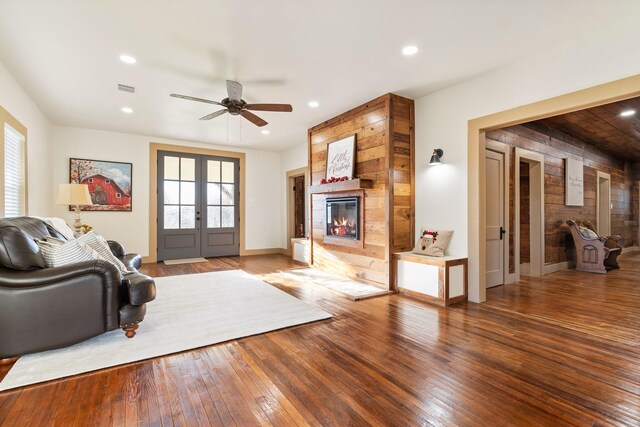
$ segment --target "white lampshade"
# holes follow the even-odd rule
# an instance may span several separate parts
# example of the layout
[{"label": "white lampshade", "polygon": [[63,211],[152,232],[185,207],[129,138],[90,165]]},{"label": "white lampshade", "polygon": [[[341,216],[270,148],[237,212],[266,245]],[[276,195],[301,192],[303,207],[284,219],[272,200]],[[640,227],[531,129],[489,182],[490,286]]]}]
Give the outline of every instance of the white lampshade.
[{"label": "white lampshade", "polygon": [[57,205],[93,205],[90,195],[88,187],[86,184],[59,184],[59,188],[57,198]]}]

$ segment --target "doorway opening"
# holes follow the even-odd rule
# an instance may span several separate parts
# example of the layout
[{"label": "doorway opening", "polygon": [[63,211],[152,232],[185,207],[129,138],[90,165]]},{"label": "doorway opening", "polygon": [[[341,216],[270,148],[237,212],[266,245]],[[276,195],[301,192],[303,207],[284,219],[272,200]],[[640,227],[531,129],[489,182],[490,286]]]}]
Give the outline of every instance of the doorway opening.
[{"label": "doorway opening", "polygon": [[571,112],[626,100],[640,96],[640,74],[541,101],[513,108],[508,110],[469,120],[468,125],[468,228],[469,285],[469,301],[482,302],[486,300],[486,246],[486,222],[485,213],[486,195],[484,194],[486,177],[485,170],[484,151],[486,147],[486,132]]},{"label": "doorway opening", "polygon": [[527,275],[540,276],[544,274],[545,255],[544,198],[544,155],[521,149],[516,147],[515,154],[515,210],[516,214],[515,251],[516,279],[519,280],[521,274]]},{"label": "doorway opening", "polygon": [[190,153],[158,151],[157,186],[158,190],[157,253],[157,260],[165,260],[202,257],[235,256],[240,254],[239,159]]},{"label": "doorway opening", "polygon": [[611,195],[611,175],[605,172],[597,171],[596,202],[596,222],[598,234],[601,236],[611,236],[611,212],[612,208]]},{"label": "doorway opening", "polygon": [[286,180],[287,184],[287,250],[290,254],[292,250],[292,239],[302,239],[308,237],[308,202],[307,197],[308,167],[292,170],[287,172]]}]

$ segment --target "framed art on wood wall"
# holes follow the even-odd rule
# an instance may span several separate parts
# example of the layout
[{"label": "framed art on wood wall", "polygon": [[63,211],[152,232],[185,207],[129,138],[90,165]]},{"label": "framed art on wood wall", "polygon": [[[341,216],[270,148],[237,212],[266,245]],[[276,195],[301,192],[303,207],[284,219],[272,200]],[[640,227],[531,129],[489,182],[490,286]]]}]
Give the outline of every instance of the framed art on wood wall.
[{"label": "framed art on wood wall", "polygon": [[353,135],[328,144],[327,150],[326,179],[328,179],[332,177],[339,178],[346,176],[351,180],[354,176],[355,155],[356,147],[356,135]]},{"label": "framed art on wood wall", "polygon": [[132,164],[119,162],[96,160],[70,158],[70,183],[85,184],[89,187],[89,191],[93,204],[92,206],[81,206],[82,211],[132,211]]},{"label": "framed art on wood wall", "polygon": [[565,194],[566,199],[565,204],[568,206],[584,206],[584,181],[583,170],[584,168],[583,161],[571,158],[565,158]]}]

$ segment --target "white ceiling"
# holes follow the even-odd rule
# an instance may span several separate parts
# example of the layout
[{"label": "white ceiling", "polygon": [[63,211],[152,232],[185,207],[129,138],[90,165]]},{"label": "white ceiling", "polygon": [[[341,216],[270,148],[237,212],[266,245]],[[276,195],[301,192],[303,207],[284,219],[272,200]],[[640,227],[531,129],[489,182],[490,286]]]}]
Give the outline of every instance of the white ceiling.
[{"label": "white ceiling", "polygon": [[[53,123],[75,126],[277,151],[306,141],[306,129],[385,92],[392,92],[414,98],[546,49],[640,11],[640,2],[633,0],[411,0],[67,0],[0,0],[0,59]],[[215,106],[170,98],[172,92],[218,100],[226,97],[224,79],[234,79],[244,84],[244,99],[249,102],[292,103],[294,113],[259,113],[269,124],[270,135],[262,135],[259,128],[242,119],[226,115],[205,123],[197,118],[216,110]],[[413,43],[421,49],[415,57],[403,57],[401,47]],[[118,82],[137,87],[136,95],[116,91]],[[137,57],[136,65],[125,65],[117,58],[124,53]],[[320,101],[320,108],[312,109],[306,105],[311,100]],[[124,115],[119,108],[131,106],[135,114]]]}]

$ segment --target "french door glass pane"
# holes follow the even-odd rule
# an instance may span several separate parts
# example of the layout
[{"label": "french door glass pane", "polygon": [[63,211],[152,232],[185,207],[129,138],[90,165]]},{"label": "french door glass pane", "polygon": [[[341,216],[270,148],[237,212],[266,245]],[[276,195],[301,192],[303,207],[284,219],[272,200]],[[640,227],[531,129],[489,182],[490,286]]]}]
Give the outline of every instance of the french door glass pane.
[{"label": "french door glass pane", "polygon": [[220,207],[218,206],[208,206],[207,209],[207,228],[219,228],[220,226],[221,221],[220,214]]},{"label": "french door glass pane", "polygon": [[179,221],[179,206],[164,206],[164,229],[176,229],[180,228]]},{"label": "french door glass pane", "polygon": [[232,162],[227,162],[223,161],[222,164],[222,182],[229,183],[233,183],[234,181],[234,163]]},{"label": "french door glass pane", "polygon": [[164,181],[164,204],[179,204],[179,183],[176,181]]},{"label": "french door glass pane", "polygon": [[222,205],[233,205],[234,203],[234,184],[222,184]]},{"label": "french door glass pane", "polygon": [[181,192],[180,193],[180,204],[187,205],[195,204],[195,182],[181,182],[180,185]]},{"label": "french door glass pane", "polygon": [[220,161],[207,160],[207,182],[220,182],[220,175],[221,177],[220,168]]},{"label": "french door glass pane", "polygon": [[181,158],[181,166],[180,175],[181,175],[180,179],[188,181],[195,181],[195,159],[191,158]]},{"label": "french door glass pane", "polygon": [[220,205],[221,201],[220,192],[220,184],[212,183],[208,183],[207,186],[207,204],[210,205]]},{"label": "french door glass pane", "polygon": [[180,229],[191,229],[195,228],[195,206],[180,206]]},{"label": "french door glass pane", "polygon": [[179,179],[179,157],[165,156],[164,159],[164,179],[168,179],[177,180]]},{"label": "french door glass pane", "polygon": [[221,227],[234,227],[234,207],[224,206],[222,208],[222,216]]}]

